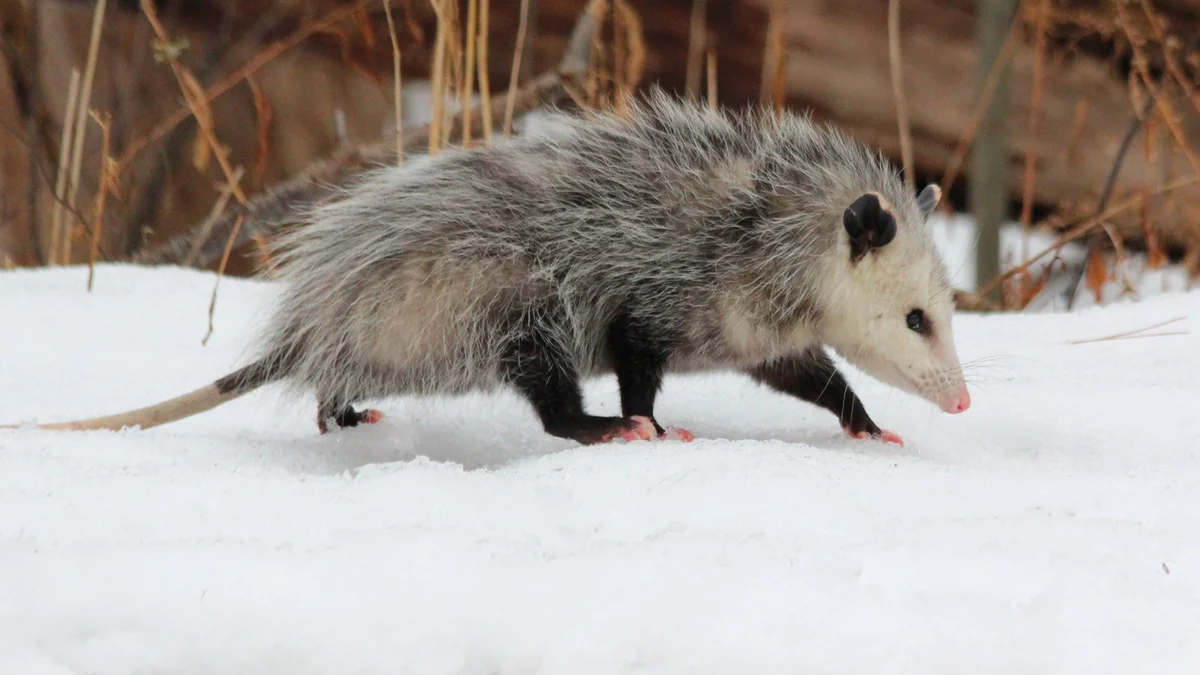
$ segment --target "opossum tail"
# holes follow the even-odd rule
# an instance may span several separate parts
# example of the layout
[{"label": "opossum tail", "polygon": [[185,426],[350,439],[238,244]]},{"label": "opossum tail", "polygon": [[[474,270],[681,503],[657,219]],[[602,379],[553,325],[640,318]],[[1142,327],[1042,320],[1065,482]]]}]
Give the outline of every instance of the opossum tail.
[{"label": "opossum tail", "polygon": [[[199,414],[235,399],[279,378],[276,360],[264,359],[244,367],[205,386],[177,397],[152,405],[134,410],[102,417],[66,422],[39,424],[37,429],[78,431],[103,429],[116,430],[136,426],[146,429],[176,421]],[[17,429],[22,425],[2,425],[0,429]]]}]

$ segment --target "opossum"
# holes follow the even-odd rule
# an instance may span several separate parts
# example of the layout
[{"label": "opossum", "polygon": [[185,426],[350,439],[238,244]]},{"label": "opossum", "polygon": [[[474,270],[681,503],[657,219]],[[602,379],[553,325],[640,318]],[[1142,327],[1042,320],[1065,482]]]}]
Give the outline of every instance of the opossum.
[{"label": "opossum", "polygon": [[[407,395],[452,395],[507,387],[525,398],[546,433],[583,444],[657,438],[693,439],[691,432],[661,425],[654,408],[665,374],[733,369],[770,389],[832,411],[847,435],[903,443],[897,434],[879,428],[832,359],[830,350],[884,384],[927,399],[952,415],[971,405],[953,337],[951,283],[926,222],[942,196],[938,185],[910,189],[883,155],[806,113],[753,108],[717,110],[653,89],[637,98],[625,112],[552,110],[538,131],[471,148],[456,147],[397,166],[375,167],[275,242],[284,290],[261,332],[257,360],[189,394],[139,410],[90,420],[40,425],[48,429],[148,428],[198,414],[274,381],[317,396],[319,431],[378,421],[381,413],[353,407],[368,399]],[[619,387],[621,416],[598,416],[585,411],[581,381],[614,374]]]}]

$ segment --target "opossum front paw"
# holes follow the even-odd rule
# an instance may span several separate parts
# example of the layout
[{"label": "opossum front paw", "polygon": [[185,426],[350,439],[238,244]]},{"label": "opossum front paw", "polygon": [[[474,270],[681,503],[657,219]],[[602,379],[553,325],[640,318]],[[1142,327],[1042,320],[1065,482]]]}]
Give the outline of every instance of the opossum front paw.
[{"label": "opossum front paw", "polygon": [[664,430],[658,437],[660,440],[673,441],[689,442],[693,441],[695,437],[693,433],[685,429],[671,426],[667,426]]},{"label": "opossum front paw", "polygon": [[658,435],[654,422],[650,418],[642,416],[631,416],[625,426],[607,434],[605,440],[610,441],[618,439],[629,441],[643,440],[648,441],[655,439]]},{"label": "opossum front paw", "polygon": [[848,428],[844,428],[844,432],[849,436],[856,439],[863,440],[874,439],[903,446],[904,443],[901,437],[897,434],[888,430],[881,429],[877,435],[865,430],[855,432]]}]

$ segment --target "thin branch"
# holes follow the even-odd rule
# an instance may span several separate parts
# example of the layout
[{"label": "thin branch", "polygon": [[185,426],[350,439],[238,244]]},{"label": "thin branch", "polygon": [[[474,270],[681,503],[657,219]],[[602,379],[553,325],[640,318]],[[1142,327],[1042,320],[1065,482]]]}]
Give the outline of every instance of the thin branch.
[{"label": "thin branch", "polygon": [[[464,83],[461,93],[460,110],[465,111],[470,109],[474,86],[474,79],[476,67],[476,37],[478,29],[478,0],[469,0],[468,15],[466,29],[465,46],[466,52],[463,71]],[[462,144],[465,148],[472,145],[471,116],[467,115],[463,117]]]},{"label": "thin branch", "polygon": [[1058,237],[1055,241],[1033,257],[995,277],[976,292],[980,295],[986,295],[999,284],[1026,270],[1043,257],[1058,250],[1066,244],[1088,233],[1106,220],[1137,206],[1145,196],[1164,194],[1180,188],[1200,183],[1200,173],[1168,183],[1147,193],[1130,199],[1096,216],[1087,219],[1076,225]]},{"label": "thin branch", "polygon": [[227,240],[220,263],[218,268],[210,303],[208,315],[208,329],[205,335],[202,339],[202,347],[206,345],[214,330],[214,320],[215,308],[220,282],[222,278],[235,241],[244,219],[244,215],[237,217],[234,223],[232,232]]},{"label": "thin branch", "polygon": [[150,144],[159,140],[179,124],[193,115],[195,106],[206,106],[239,84],[247,77],[256,73],[283,53],[298,45],[314,34],[327,31],[338,22],[350,16],[365,4],[366,0],[360,0],[330,12],[322,19],[299,29],[289,37],[274,44],[261,52],[240,68],[227,76],[197,99],[194,105],[185,105],[155,127],[150,133],[131,144],[117,161],[117,173],[122,173],[127,169],[134,158]]},{"label": "thin branch", "polygon": [[[1001,76],[1015,52],[1020,21],[1015,17],[1008,34],[985,82],[973,113],[960,138],[953,155],[948,163],[940,184],[944,191],[949,191],[957,177],[972,143],[989,108],[1001,80]],[[943,207],[949,208],[949,200],[942,200]]]},{"label": "thin branch", "polygon": [[[55,182],[55,177],[50,170],[34,152],[34,142],[24,136],[20,130],[15,128],[2,118],[0,118],[0,128],[12,136],[32,154],[28,155],[34,158],[34,168],[44,184],[53,187]],[[85,233],[90,237],[92,230],[84,215],[77,210],[73,205],[64,202],[57,193],[52,193],[51,197],[55,208],[60,208],[66,213],[71,215],[76,225],[84,229]],[[102,244],[99,252],[105,260],[113,259]]]},{"label": "thin branch", "polygon": [[[1191,80],[1183,70],[1178,59],[1173,57],[1169,52],[1172,42],[1166,35],[1161,17],[1152,8],[1149,0],[1141,0],[1141,4],[1148,23],[1157,41],[1162,45],[1164,61],[1168,70],[1191,102],[1196,111],[1200,114],[1200,89]],[[1186,59],[1189,54],[1195,47],[1197,36],[1193,36],[1187,45],[1182,50],[1180,56]]]},{"label": "thin branch", "polygon": [[[73,147],[70,163],[70,170],[65,201],[75,205],[82,170],[83,148],[86,135],[87,121],[88,117],[86,113],[89,109],[103,24],[108,0],[98,0],[93,16],[88,52],[76,111],[74,119],[75,127],[72,136]],[[64,263],[69,262],[71,239],[69,231],[64,237],[62,243],[63,249],[61,255]]]},{"label": "thin branch", "polygon": [[[1115,187],[1116,181],[1133,140],[1154,105],[1154,100],[1153,96],[1148,96],[1141,109],[1131,122],[1123,138],[1099,198],[1095,211],[1097,215],[1104,211]],[[1072,309],[1076,301],[1087,267],[1086,262],[1079,266],[1078,272],[1074,276],[1068,287],[1070,289],[1067,302],[1067,310]],[[1093,239],[1087,247],[1088,254],[1085,259],[1089,258],[1098,247],[1098,239]]]},{"label": "thin branch", "polygon": [[688,98],[696,99],[699,95],[702,65],[706,51],[707,21],[706,16],[707,0],[692,0],[692,8],[689,32],[689,46],[686,81]]},{"label": "thin branch", "polygon": [[528,27],[529,5],[529,0],[521,0],[518,29],[514,49],[514,53],[510,76],[509,88],[505,108],[503,132],[505,136],[511,136],[512,120],[523,49]]},{"label": "thin branch", "polygon": [[1179,125],[1179,116],[1174,107],[1160,92],[1150,75],[1147,57],[1141,45],[1140,36],[1135,34],[1122,2],[1114,3],[1118,16],[1118,21],[1126,35],[1133,51],[1133,63],[1152,99],[1156,101],[1163,120],[1184,155],[1192,166],[1193,170],[1200,174],[1200,159],[1190,147],[1183,129]]},{"label": "thin branch", "polygon": [[102,144],[100,164],[100,175],[94,209],[94,223],[91,235],[91,246],[89,256],[87,290],[91,292],[93,285],[95,264],[99,249],[99,243],[102,233],[106,196],[113,186],[114,178],[112,171],[112,160],[110,156],[111,130],[111,115],[107,113],[101,114],[92,111],[91,116],[102,129]]},{"label": "thin branch", "polygon": [[[202,246],[209,238],[213,229],[221,215],[226,209],[231,198],[236,183],[227,183],[222,185],[218,198],[210,211],[208,218],[202,223],[189,251],[180,264],[184,267],[191,267],[198,255]],[[234,180],[239,182],[243,174],[243,167],[239,166],[235,171]]]},{"label": "thin branch", "polygon": [[[245,203],[248,199],[235,178],[235,173],[229,161],[226,149],[222,147],[216,136],[212,121],[211,115],[200,111],[200,107],[203,96],[196,81],[180,63],[175,56],[168,56],[168,61],[176,77],[184,98],[193,109],[193,114],[204,138],[228,181],[233,187],[233,193],[239,202]],[[151,0],[140,0],[141,7],[163,47],[171,43],[170,37],[165,28],[158,19],[156,11]]]},{"label": "thin branch", "polygon": [[[1121,143],[1100,196],[1096,209],[1097,213],[1103,212],[1115,188],[1117,178],[1126,156],[1134,138],[1155,106],[1157,97],[1154,92],[1148,92],[1142,108],[1131,122]],[[1084,263],[1080,265],[1068,286],[1067,310],[1072,309],[1077,300],[1087,267],[1086,261],[1098,252],[1103,239],[1093,234],[1088,245]],[[1200,37],[1193,37],[1184,49],[1185,55],[1200,45]]]},{"label": "thin branch", "polygon": [[445,86],[446,54],[449,29],[444,0],[430,0],[436,15],[436,34],[433,60],[431,68],[431,122],[429,126],[428,155],[437,156],[442,136],[441,131],[443,120],[443,109],[445,105]]},{"label": "thin branch", "polygon": [[1045,57],[1047,38],[1047,28],[1050,0],[1040,0],[1036,25],[1036,40],[1033,75],[1033,86],[1029,116],[1029,125],[1023,181],[1023,197],[1020,221],[1027,231],[1031,224],[1033,201],[1033,195],[1036,174],[1037,142],[1041,116],[1042,97],[1044,86]]},{"label": "thin branch", "polygon": [[1074,345],[1129,338],[1134,337],[1153,337],[1165,335],[1172,335],[1187,334],[1184,332],[1172,332],[1156,334],[1146,334],[1146,332],[1154,329],[1163,327],[1183,320],[1187,318],[1186,316],[1180,316],[1175,318],[1160,322],[1152,325],[1137,329],[1096,338],[1092,338],[1069,340],[1068,343]]},{"label": "thin branch", "polygon": [[707,95],[709,107],[713,112],[717,111],[719,106],[718,95],[718,78],[716,49],[710,45],[707,54]]},{"label": "thin branch", "polygon": [[491,147],[493,140],[492,108],[488,62],[488,39],[490,28],[490,0],[481,0],[480,9],[480,27],[477,46],[478,52],[478,70],[479,88],[481,100],[483,126],[482,131],[485,145]]},{"label": "thin branch", "polygon": [[[65,193],[72,135],[75,126],[73,121],[77,111],[77,103],[81,77],[78,69],[73,68],[71,76],[60,144],[54,193],[56,201],[52,211],[50,226],[50,240],[47,258],[48,264],[55,265],[59,263],[63,224],[62,210],[69,205],[65,199]],[[70,204],[71,209],[74,205]]]},{"label": "thin branch", "polygon": [[402,164],[404,160],[403,131],[402,117],[401,54],[393,16],[391,8],[391,0],[382,0],[384,7],[393,52],[394,90],[394,104],[397,164]]},{"label": "thin branch", "polygon": [[889,51],[894,99],[897,115],[902,158],[906,180],[910,188],[915,185],[915,169],[913,162],[912,136],[903,89],[903,73],[900,42],[900,0],[890,0],[888,25],[889,39]]},{"label": "thin branch", "polygon": [[[204,243],[194,263],[203,268],[218,259],[222,252],[213,242],[231,231],[233,223],[240,217],[246,220],[233,242],[234,249],[255,236],[267,233],[285,224],[313,204],[329,196],[363,171],[395,160],[394,149],[389,143],[337,152],[333,157],[316,162],[300,174],[270,189],[244,204],[235,205],[212,228],[213,238]],[[586,74],[591,37],[597,26],[596,17],[586,10],[578,19],[568,42],[568,47],[556,69],[542,74],[519,89],[513,109],[525,111],[544,105],[555,106],[569,100],[566,81]],[[191,250],[197,227],[177,235],[160,247],[138,253],[131,260],[144,264],[177,263]],[[424,150],[430,138],[428,125],[405,132],[405,147],[413,152]],[[466,112],[480,119],[485,112],[481,106]],[[503,112],[492,109],[493,123],[499,126]],[[593,0],[588,8],[593,8],[598,0]]]}]

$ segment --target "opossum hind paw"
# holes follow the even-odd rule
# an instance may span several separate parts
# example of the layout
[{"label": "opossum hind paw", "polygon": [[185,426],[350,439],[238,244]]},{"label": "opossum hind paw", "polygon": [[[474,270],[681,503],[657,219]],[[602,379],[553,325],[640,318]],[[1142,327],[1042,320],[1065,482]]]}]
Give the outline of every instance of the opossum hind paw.
[{"label": "opossum hind paw", "polygon": [[867,431],[862,431],[854,432],[848,429],[844,429],[845,433],[850,437],[861,440],[881,440],[885,442],[903,446],[904,444],[903,439],[897,434],[891,431],[885,429],[881,429],[878,435],[873,435]]},{"label": "opossum hind paw", "polygon": [[667,426],[662,434],[659,434],[658,439],[666,441],[692,442],[695,438],[694,434],[688,430],[677,427]]},{"label": "opossum hind paw", "polygon": [[322,435],[328,432],[328,420],[332,419],[339,428],[352,427],[362,424],[375,424],[380,422],[384,419],[384,415],[381,411],[374,409],[367,409],[360,412],[355,410],[351,407],[347,407],[334,415],[321,408],[318,409],[317,420],[318,429]]}]

